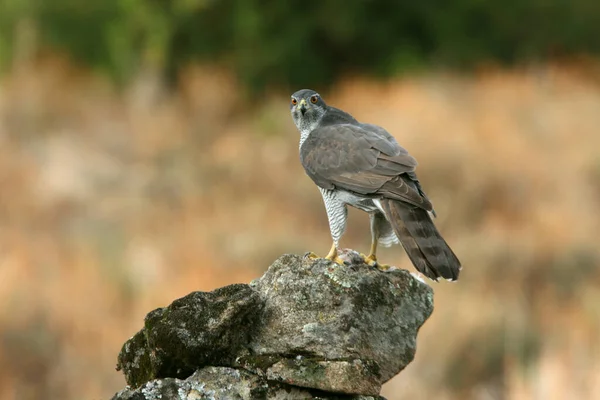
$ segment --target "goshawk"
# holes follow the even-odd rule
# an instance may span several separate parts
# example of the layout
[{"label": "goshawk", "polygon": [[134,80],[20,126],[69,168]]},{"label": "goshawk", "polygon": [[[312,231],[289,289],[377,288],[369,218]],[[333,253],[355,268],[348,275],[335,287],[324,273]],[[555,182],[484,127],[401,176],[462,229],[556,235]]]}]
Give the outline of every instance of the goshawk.
[{"label": "goshawk", "polygon": [[435,281],[440,277],[450,280],[457,280],[461,266],[459,260],[437,230],[431,217],[435,215],[432,204],[424,192],[415,173],[416,161],[405,149],[400,146],[392,135],[379,126],[359,122],[348,113],[326,104],[317,92],[306,89],[295,92],[291,97],[290,110],[294,122],[300,133],[300,160],[307,174],[317,185],[322,195],[328,217],[333,244],[326,258],[339,263],[343,263],[338,256],[338,244],[346,228],[348,204],[369,213],[372,238],[370,253],[364,260],[370,265],[377,265],[376,251],[378,243],[386,247],[400,242],[417,270]]}]

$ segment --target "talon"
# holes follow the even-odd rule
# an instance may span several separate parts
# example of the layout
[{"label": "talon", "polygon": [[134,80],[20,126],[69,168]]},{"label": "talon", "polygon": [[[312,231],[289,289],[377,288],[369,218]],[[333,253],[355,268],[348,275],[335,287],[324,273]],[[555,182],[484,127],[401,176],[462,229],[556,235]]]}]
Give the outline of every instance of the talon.
[{"label": "talon", "polygon": [[393,266],[391,266],[387,264],[381,264],[377,263],[376,266],[376,268],[382,271],[387,271]]},{"label": "talon", "polygon": [[313,260],[321,258],[313,252],[307,252],[304,256],[305,258],[309,258]]},{"label": "talon", "polygon": [[370,254],[369,256],[365,256],[365,255],[361,253],[360,255],[363,259],[364,263],[371,267],[375,267],[381,271],[385,271],[390,270],[391,266],[387,264],[382,264],[377,261],[377,258],[375,254]]},{"label": "talon", "polygon": [[327,257],[325,258],[328,259],[330,261],[334,262],[339,265],[344,266],[348,263],[346,262],[336,255],[336,256],[331,258]]},{"label": "talon", "polygon": [[360,255],[364,262],[364,263],[368,265],[368,266],[375,267],[379,265],[377,261],[376,255],[372,254],[368,255],[370,256],[365,256],[362,252]]}]

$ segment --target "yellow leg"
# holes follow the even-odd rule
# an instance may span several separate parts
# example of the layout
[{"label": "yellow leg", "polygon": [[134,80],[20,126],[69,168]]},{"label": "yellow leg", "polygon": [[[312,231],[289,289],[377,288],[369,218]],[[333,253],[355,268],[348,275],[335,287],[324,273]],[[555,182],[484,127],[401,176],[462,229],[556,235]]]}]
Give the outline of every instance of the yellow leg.
[{"label": "yellow leg", "polygon": [[365,263],[370,266],[376,266],[377,264],[376,252],[377,248],[377,240],[373,239],[371,244],[370,253],[367,257],[363,254],[361,254],[361,255]]},{"label": "yellow leg", "polygon": [[337,247],[335,243],[336,242],[334,242],[329,252],[325,258],[336,263],[340,265],[344,265],[344,261],[342,260],[338,257]]},{"label": "yellow leg", "polygon": [[[329,252],[325,257],[325,259],[332,261],[340,265],[344,265],[344,261],[338,257],[337,248],[337,247],[334,242]],[[313,259],[317,259],[322,258],[312,252],[305,254],[305,258],[306,257]]]},{"label": "yellow leg", "polygon": [[377,246],[378,242],[377,239],[373,239],[371,244],[370,253],[368,256],[364,256],[364,254],[361,254],[366,264],[372,267],[376,267],[380,269],[385,270],[389,269],[390,267],[389,265],[383,264],[378,263],[376,255]]}]

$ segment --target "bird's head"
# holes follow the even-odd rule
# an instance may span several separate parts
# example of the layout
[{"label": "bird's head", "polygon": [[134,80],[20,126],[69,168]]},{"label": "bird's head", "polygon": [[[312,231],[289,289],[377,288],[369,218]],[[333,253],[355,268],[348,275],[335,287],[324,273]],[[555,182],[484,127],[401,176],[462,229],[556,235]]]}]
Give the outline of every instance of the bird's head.
[{"label": "bird's head", "polygon": [[307,130],[312,131],[319,122],[327,110],[327,106],[318,93],[313,90],[307,89],[303,89],[292,94],[290,101],[290,109],[293,120],[298,129],[302,132]]}]

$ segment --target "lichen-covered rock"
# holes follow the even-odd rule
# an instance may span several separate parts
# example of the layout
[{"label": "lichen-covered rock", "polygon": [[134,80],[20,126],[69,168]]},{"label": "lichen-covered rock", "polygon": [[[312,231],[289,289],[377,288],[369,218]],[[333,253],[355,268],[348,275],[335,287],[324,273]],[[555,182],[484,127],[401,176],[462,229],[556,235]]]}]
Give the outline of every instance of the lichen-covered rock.
[{"label": "lichen-covered rock", "polygon": [[285,255],[276,260],[264,275],[249,285],[231,285],[209,293],[195,292],[147,315],[144,328],[124,345],[119,356],[118,368],[123,370],[130,388],[118,393],[114,399],[151,400],[155,398],[168,399],[366,399],[378,395],[382,384],[405,368],[415,356],[417,331],[433,311],[433,293],[430,287],[407,271],[394,269],[384,272],[366,265],[352,252],[345,252],[349,264],[341,266],[323,259],[315,260],[297,255]]},{"label": "lichen-covered rock", "polygon": [[395,269],[384,272],[355,260],[345,267],[322,259],[317,260],[286,254],[277,260],[262,277],[252,282],[251,286],[260,293],[266,303],[259,327],[252,338],[249,355],[240,357],[240,361],[247,369],[264,371],[270,379],[295,385],[335,392],[377,395],[382,384],[397,374],[413,360],[415,354],[417,332],[433,310],[433,292],[429,286],[411,275],[408,271]]},{"label": "lichen-covered rock", "polygon": [[259,295],[247,285],[237,284],[224,287],[211,292],[194,292],[173,302],[170,306],[154,310],[146,316],[144,328],[125,343],[119,355],[117,369],[123,369],[128,384],[136,387],[152,379],[166,377],[187,378],[197,369],[207,365],[230,365],[236,357],[242,347],[248,343],[254,327],[258,326],[263,303]]},{"label": "lichen-covered rock", "polygon": [[126,382],[131,386],[136,387],[144,383],[157,377],[160,369],[160,362],[152,362],[151,355],[154,352],[148,346],[144,330],[137,333],[124,344],[118,356],[117,370],[122,370],[125,376]]},{"label": "lichen-covered rock", "polygon": [[282,359],[267,369],[266,375],[269,380],[283,382],[296,385],[296,386],[312,388],[317,387],[333,392],[350,393],[365,393],[378,394],[381,387],[377,379],[364,379],[365,375],[370,377],[371,373],[366,365],[359,359],[355,359],[351,361],[338,361],[328,360],[318,361],[298,356],[294,359]]},{"label": "lichen-covered rock", "polygon": [[381,397],[363,396],[346,396],[335,394],[329,394],[302,388],[297,388],[269,382],[265,379],[243,370],[223,367],[205,367],[184,380],[173,378],[168,378],[149,381],[144,385],[136,390],[127,388],[116,394],[111,400],[228,400],[308,400],[312,399],[333,400],[386,400]]}]

